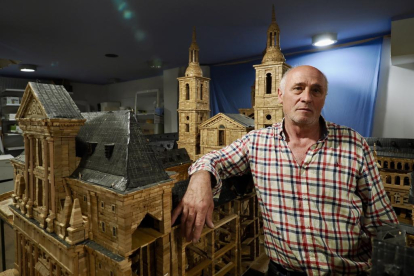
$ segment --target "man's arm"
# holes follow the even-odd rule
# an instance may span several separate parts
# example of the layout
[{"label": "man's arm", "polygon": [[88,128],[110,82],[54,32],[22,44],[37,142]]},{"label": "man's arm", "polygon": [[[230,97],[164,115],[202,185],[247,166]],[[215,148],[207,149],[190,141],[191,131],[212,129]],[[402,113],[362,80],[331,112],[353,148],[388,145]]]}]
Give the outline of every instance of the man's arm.
[{"label": "man's arm", "polygon": [[397,218],[388,198],[382,182],[380,176],[378,169],[375,164],[375,160],[368,145],[363,138],[362,143],[363,162],[362,166],[361,177],[358,182],[358,192],[364,203],[364,216],[365,218],[363,227],[368,232],[371,237],[376,235],[376,228],[384,224],[398,223]]},{"label": "man's arm", "polygon": [[[221,187],[221,180],[232,176],[241,175],[249,170],[248,155],[248,150],[249,138],[247,134],[242,139],[238,139],[230,145],[218,151],[211,152],[198,160],[188,169],[191,176],[188,188],[181,202],[174,210],[172,214],[172,225],[182,212],[181,223],[181,229],[187,240],[195,242],[199,240],[205,222],[209,228],[213,228],[212,216],[214,205],[213,198],[213,194],[219,194]],[[217,184],[212,187],[212,182]]]},{"label": "man's arm", "polygon": [[210,173],[207,171],[198,171],[192,175],[186,192],[182,200],[174,210],[171,219],[173,224],[179,215],[182,213],[181,220],[181,229],[182,235],[186,237],[187,241],[197,242],[199,239],[205,223],[208,227],[213,228],[214,226],[212,219],[212,215],[214,207],[211,184]]}]

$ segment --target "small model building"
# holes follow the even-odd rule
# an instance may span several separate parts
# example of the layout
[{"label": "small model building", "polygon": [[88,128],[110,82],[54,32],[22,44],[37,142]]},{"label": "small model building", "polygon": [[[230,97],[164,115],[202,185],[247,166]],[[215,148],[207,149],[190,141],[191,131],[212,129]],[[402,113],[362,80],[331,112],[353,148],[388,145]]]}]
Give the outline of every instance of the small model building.
[{"label": "small model building", "polygon": [[254,120],[242,114],[235,114],[219,113],[217,114],[200,125],[201,147],[201,152],[200,156],[208,153],[214,150],[218,150],[238,139],[249,132],[254,129]]},{"label": "small model building", "polygon": [[15,172],[15,187],[11,209],[14,215],[14,229],[16,233],[16,254],[15,267],[20,275],[164,275],[170,271],[171,191],[173,182],[165,172],[143,135],[136,120],[129,111],[87,113],[81,114],[63,86],[29,83],[24,94],[22,103],[16,117],[23,132],[26,153],[13,161]]},{"label": "small model building", "polygon": [[399,221],[407,224],[414,225],[413,215],[414,207],[414,151],[414,139],[381,138],[371,137],[366,139],[368,143],[374,151],[376,156],[382,181],[385,189],[392,205],[399,216],[398,217]]},{"label": "small model building", "polygon": [[210,79],[203,77],[202,71],[199,62],[199,48],[196,41],[196,32],[194,27],[192,42],[189,49],[189,65],[186,70],[184,77],[178,78],[179,84],[179,106],[178,110],[179,130],[179,136],[178,147],[186,149],[191,159],[195,161],[195,156],[200,155],[200,140],[199,125],[210,117],[210,108],[209,110],[210,100],[209,83]]},{"label": "small model building", "polygon": [[285,59],[280,47],[280,30],[275,18],[274,6],[273,5],[272,16],[272,21],[267,32],[267,48],[261,64],[253,66],[256,70],[255,89],[254,114],[255,124],[255,129],[259,129],[270,126],[274,123],[279,122],[283,117],[282,105],[278,103],[278,90],[283,74],[291,67],[285,63]]}]

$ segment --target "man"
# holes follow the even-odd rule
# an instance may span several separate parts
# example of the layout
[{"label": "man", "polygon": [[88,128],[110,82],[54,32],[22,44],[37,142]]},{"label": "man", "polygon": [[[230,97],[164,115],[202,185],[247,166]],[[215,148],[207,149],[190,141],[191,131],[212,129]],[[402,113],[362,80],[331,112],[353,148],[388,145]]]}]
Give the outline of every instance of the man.
[{"label": "man", "polygon": [[[365,140],[357,133],[351,129],[325,121],[321,115],[327,93],[327,80],[323,73],[311,66],[301,66],[292,69],[285,74],[278,90],[279,102],[283,104],[284,120],[268,128],[253,131],[221,150],[209,153],[198,160],[190,169],[191,179],[186,193],[182,201],[173,213],[172,219],[173,223],[182,211],[181,226],[187,239],[197,241],[204,225],[214,227],[212,220],[213,204],[212,192],[218,193],[221,185],[221,179],[251,171],[262,211],[264,223],[265,249],[271,261],[269,265],[269,275],[359,275],[370,269],[371,244],[370,238],[375,236],[377,227],[385,223],[397,223],[397,219],[384,190],[374,158]],[[212,190],[211,179],[217,183]]]}]

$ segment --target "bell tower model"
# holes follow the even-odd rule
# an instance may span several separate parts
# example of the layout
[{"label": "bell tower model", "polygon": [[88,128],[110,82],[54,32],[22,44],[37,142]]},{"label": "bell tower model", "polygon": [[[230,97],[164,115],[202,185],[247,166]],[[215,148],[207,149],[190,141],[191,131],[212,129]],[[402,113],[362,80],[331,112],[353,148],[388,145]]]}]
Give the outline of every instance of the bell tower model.
[{"label": "bell tower model", "polygon": [[200,134],[199,125],[209,118],[210,113],[209,104],[209,83],[210,79],[203,77],[201,68],[199,64],[199,48],[196,41],[196,32],[194,27],[193,32],[192,42],[189,49],[189,65],[186,70],[184,77],[178,78],[179,84],[179,106],[178,110],[179,120],[179,140],[177,143],[179,148],[185,148],[187,151],[190,159],[195,160],[200,154]]},{"label": "bell tower model", "polygon": [[255,101],[254,105],[255,121],[255,129],[258,129],[270,126],[283,118],[283,112],[282,105],[278,103],[278,90],[282,76],[291,67],[284,62],[286,61],[280,47],[280,30],[275,18],[275,11],[273,5],[272,16],[272,21],[267,32],[267,45],[266,52],[263,58],[262,63],[258,65],[253,65],[256,71],[255,90]]}]

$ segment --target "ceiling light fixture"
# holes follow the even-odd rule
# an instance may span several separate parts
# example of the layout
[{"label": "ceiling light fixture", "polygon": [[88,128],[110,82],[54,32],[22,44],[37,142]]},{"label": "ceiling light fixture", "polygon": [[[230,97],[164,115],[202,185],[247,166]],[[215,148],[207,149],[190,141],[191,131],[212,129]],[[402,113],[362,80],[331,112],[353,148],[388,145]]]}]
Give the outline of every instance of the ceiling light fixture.
[{"label": "ceiling light fixture", "polygon": [[19,70],[23,72],[35,72],[37,68],[37,66],[36,65],[26,64],[21,64],[23,65],[19,65]]},{"label": "ceiling light fixture", "polygon": [[165,64],[162,60],[158,59],[155,59],[147,61],[147,64],[150,68],[155,69],[159,69],[163,68],[163,67]]},{"label": "ceiling light fixture", "polygon": [[321,33],[323,34],[314,35],[312,38],[312,45],[314,46],[318,46],[318,47],[331,45],[337,42],[337,33]]}]

